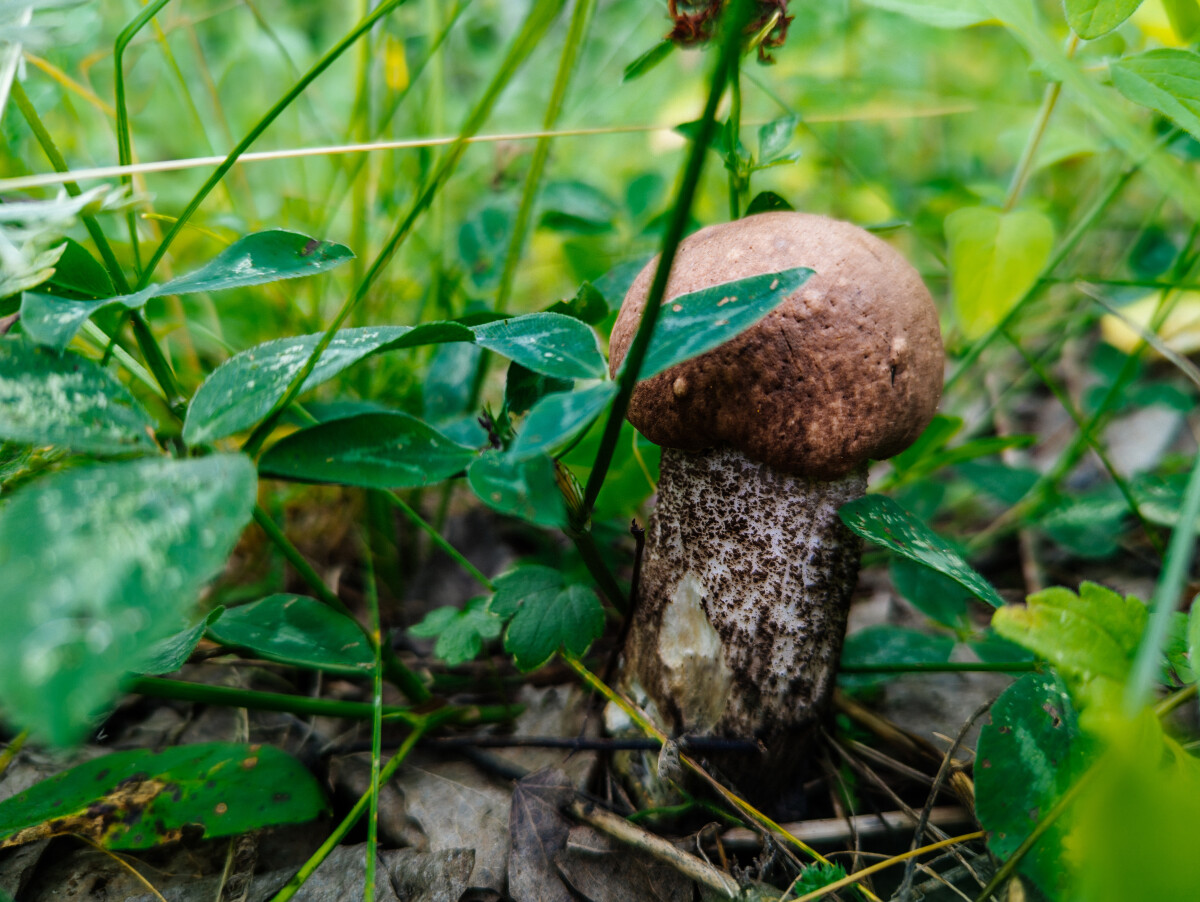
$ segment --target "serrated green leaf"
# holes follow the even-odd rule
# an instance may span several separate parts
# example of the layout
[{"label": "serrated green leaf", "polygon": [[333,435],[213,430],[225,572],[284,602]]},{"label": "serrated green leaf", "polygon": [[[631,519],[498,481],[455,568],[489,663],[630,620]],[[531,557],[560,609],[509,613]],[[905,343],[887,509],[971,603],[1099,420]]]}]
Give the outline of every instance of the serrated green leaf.
[{"label": "serrated green leaf", "polygon": [[977,0],[866,0],[868,5],[881,9],[902,14],[928,25],[950,29],[966,27],[988,21],[991,17]]},{"label": "serrated green leaf", "polygon": [[805,267],[797,267],[777,273],[762,274],[713,286],[680,296],[665,302],[656,325],[639,378],[648,379],[675,365],[723,344],[762,319],[802,286],[814,271]]},{"label": "serrated green leaf", "polygon": [[595,332],[577,319],[553,313],[535,313],[474,327],[475,340],[483,347],[517,362],[535,372],[561,379],[603,378],[607,371]]},{"label": "serrated green leaf", "polygon": [[0,340],[0,439],[37,446],[51,445],[78,452],[101,455],[156,452],[153,421],[132,396],[112,375],[92,361],[74,354],[58,355],[16,339]]},{"label": "serrated green leaf", "polygon": [[1122,684],[1129,673],[1147,622],[1147,607],[1134,596],[1123,597],[1109,589],[1091,582],[1083,582],[1078,595],[1065,588],[1055,587],[1030,595],[1026,605],[1006,606],[993,614],[992,628],[1000,635],[1029,649],[1052,664],[1065,676],[1085,682],[1099,677]]},{"label": "serrated green leaf", "polygon": [[408,629],[410,635],[425,638],[437,637],[434,651],[436,655],[448,664],[454,666],[474,659],[480,654],[483,642],[498,637],[503,629],[503,620],[488,609],[489,599],[484,597],[470,599],[463,608],[444,607],[433,610],[419,623]]},{"label": "serrated green leaf", "polygon": [[501,452],[487,452],[476,459],[467,470],[468,483],[477,496],[486,504],[501,513],[521,518],[537,525],[562,528],[567,522],[566,508],[557,485],[554,460],[543,454],[524,460],[520,460]]},{"label": "serrated green leaf", "polygon": [[1170,48],[1161,48],[1118,60],[1110,66],[1114,86],[1128,99],[1162,114],[1190,133],[1194,137],[1200,139],[1200,57],[1193,51]]},{"label": "serrated green leaf", "polygon": [[75,742],[85,734],[95,713],[116,695],[121,676],[152,644],[172,634],[192,606],[202,585],[222,568],[251,511],[257,491],[253,463],[242,455],[214,455],[190,460],[149,459],[88,466],[54,473],[22,488],[0,510],[0,585],[21,588],[6,593],[4,627],[0,632],[0,688],[7,718],[58,746]]},{"label": "serrated green leaf", "polygon": [[1063,0],[1068,21],[1074,31],[1082,38],[1090,40],[1103,36],[1116,28],[1132,15],[1141,4],[1143,0]]},{"label": "serrated green leaf", "polygon": [[617,388],[614,382],[605,382],[579,391],[555,393],[541,399],[530,410],[510,451],[512,457],[522,460],[563,446],[578,436],[595,421],[615,397]]},{"label": "serrated green leaf", "polygon": [[838,512],[844,524],[855,533],[903,556],[933,569],[956,581],[977,598],[995,607],[1000,607],[1005,603],[991,584],[973,568],[943,539],[918,520],[891,498],[879,495],[868,495],[843,505]]},{"label": "serrated green leaf", "polygon": [[318,782],[300,762],[272,746],[206,743],[155,750],[139,749],[105,755],[68,770],[0,802],[0,847],[66,834],[83,835],[110,849],[143,849],[183,838],[183,827],[196,828],[203,838],[230,836],[272,825],[307,822],[329,809]]},{"label": "serrated green leaf", "polygon": [[[269,412],[320,342],[321,334],[311,334],[273,340],[243,351],[223,363],[202,383],[189,406],[183,430],[184,441],[190,444],[208,443],[251,427]],[[472,341],[471,328],[454,322],[436,322],[416,326],[384,326],[347,329],[338,332],[304,383],[303,391],[310,390],[370,355],[391,350],[456,341]]]},{"label": "serrated green leaf", "polygon": [[[983,727],[978,744],[975,769],[977,817],[988,832],[988,846],[1002,860],[1009,858],[1086,769],[1090,756],[1089,743],[1079,729],[1078,715],[1068,690],[1056,674],[1027,674],[1004,691],[992,707],[990,722]],[[1069,822],[1060,819],[1045,832],[1023,859],[1019,869],[1052,900],[1064,899],[1070,888],[1069,856],[1064,854],[1064,840],[1069,832]]]},{"label": "serrated green leaf", "polygon": [[332,483],[378,489],[422,487],[435,484],[464,471],[477,455],[476,450],[458,444],[423,422],[407,414],[396,412],[362,414],[316,425],[289,435],[270,448],[259,461],[261,475],[311,482]]},{"label": "serrated green leaf", "polygon": [[345,246],[284,230],[270,230],[246,236],[227,248],[198,270],[160,285],[152,285],[138,292],[91,301],[73,301],[49,295],[26,293],[21,306],[23,330],[36,342],[60,350],[66,347],[86,320],[103,308],[119,305],[129,309],[138,309],[155,297],[214,291],[261,284],[312,275],[335,267],[353,258],[354,254]]},{"label": "serrated green leaf", "polygon": [[368,674],[374,669],[374,654],[361,629],[346,616],[313,598],[288,594],[276,594],[252,603],[229,609],[207,629],[209,637],[222,645],[244,649],[261,658],[294,666],[353,676]]},{"label": "serrated green leaf", "polygon": [[152,645],[145,656],[145,662],[137,667],[131,668],[131,672],[140,674],[161,675],[172,673],[184,665],[201,640],[207,627],[221,617],[225,610],[224,606],[219,606],[191,626]]},{"label": "serrated green leaf", "polygon": [[592,590],[580,585],[567,585],[562,574],[550,568],[537,565],[525,565],[495,579],[496,590],[489,607],[494,614],[508,621],[504,642],[506,651],[514,655],[518,667],[525,672],[543,665],[561,648],[580,656],[604,630],[604,611]]},{"label": "serrated green leaf", "polygon": [[951,213],[945,221],[956,316],[964,335],[969,339],[978,338],[1000,323],[1016,303],[1035,283],[1053,248],[1054,228],[1050,220],[1040,212],[1025,210],[1007,212],[981,207],[966,207]]},{"label": "serrated green leaf", "polygon": [[676,46],[672,41],[664,39],[639,56],[624,69],[622,81],[627,82],[640,77],[648,72],[667,58]]}]

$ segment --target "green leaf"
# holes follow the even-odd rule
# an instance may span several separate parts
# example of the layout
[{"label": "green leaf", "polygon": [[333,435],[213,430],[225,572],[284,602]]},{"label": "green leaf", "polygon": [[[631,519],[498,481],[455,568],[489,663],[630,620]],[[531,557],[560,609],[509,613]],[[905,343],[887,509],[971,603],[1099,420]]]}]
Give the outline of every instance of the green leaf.
[{"label": "green leaf", "polygon": [[276,594],[249,604],[227,609],[222,617],[208,628],[208,637],[223,645],[245,649],[258,657],[294,666],[358,677],[371,673],[374,667],[374,654],[360,628],[346,616],[313,598],[288,594]]},{"label": "green leaf", "polygon": [[252,462],[242,455],[214,455],[190,460],[149,459],[89,466],[53,473],[19,490],[0,511],[0,585],[21,588],[6,593],[4,627],[0,632],[0,691],[6,714],[18,725],[32,729],[57,746],[81,739],[98,709],[116,695],[121,675],[154,643],[174,633],[207,579],[220,572],[256,501],[256,481]]},{"label": "green leaf", "polygon": [[514,655],[518,667],[525,672],[543,665],[561,648],[580,656],[603,631],[605,619],[602,607],[592,590],[580,585],[568,585],[560,571],[538,565],[525,565],[496,578],[496,591],[490,603],[490,611],[509,622],[505,635],[505,650]]},{"label": "green leaf", "polygon": [[618,391],[614,382],[605,382],[579,391],[555,393],[541,399],[530,410],[510,451],[512,457],[523,460],[565,445],[586,430],[607,407]]},{"label": "green leaf", "polygon": [[[1079,729],[1078,715],[1067,688],[1056,674],[1027,674],[1007,688],[992,707],[990,722],[983,727],[978,743],[975,768],[977,817],[988,833],[988,846],[999,859],[1008,859],[1087,768],[1089,744]],[[1064,844],[1070,825],[1061,820],[1052,824],[1022,860],[1019,870],[1052,899],[1069,898],[1070,876]]]},{"label": "green leaf", "polygon": [[957,210],[946,217],[945,223],[956,315],[966,339],[978,338],[1000,323],[1016,303],[1035,283],[1053,248],[1054,228],[1050,220],[1040,212],[1024,210],[1007,212],[981,207],[968,207]]},{"label": "green leaf", "polygon": [[224,606],[219,606],[192,626],[162,640],[150,647],[141,666],[130,669],[133,673],[156,675],[173,673],[184,665],[203,637],[205,630],[225,612]]},{"label": "green leaf", "polygon": [[847,527],[857,534],[903,556],[933,569],[956,581],[979,599],[998,608],[1005,603],[991,584],[965,561],[952,546],[918,520],[891,498],[879,495],[868,495],[843,505],[838,514]]},{"label": "green leaf", "polygon": [[539,373],[561,379],[605,378],[607,371],[595,332],[577,319],[554,313],[535,313],[476,326],[474,330],[476,343]]},{"label": "green leaf", "polygon": [[[841,667],[946,663],[949,659],[955,643],[953,637],[945,635],[933,635],[916,630],[887,625],[878,625],[861,630],[847,637],[842,652]],[[844,673],[839,675],[839,682],[849,687],[875,684],[895,677],[889,674],[862,674]]]},{"label": "green leaf", "polygon": [[329,810],[318,782],[300,762],[272,746],[208,743],[155,750],[139,749],[105,755],[60,773],[0,802],[0,846],[14,845],[52,836],[78,833],[110,849],[144,849],[183,838],[183,828],[196,828],[202,838],[232,836],[268,826],[309,821]]},{"label": "green leaf", "polygon": [[1103,36],[1116,28],[1132,15],[1141,4],[1143,0],[1063,0],[1068,21],[1072,28],[1080,37],[1089,40]]},{"label": "green leaf", "polygon": [[62,351],[86,320],[103,308],[119,305],[131,309],[138,309],[155,297],[214,291],[261,284],[312,275],[333,268],[353,258],[353,253],[343,245],[311,238],[298,233],[282,230],[271,230],[246,236],[227,248],[198,270],[160,285],[152,285],[139,292],[92,301],[72,301],[49,295],[26,293],[21,306],[23,330],[36,342]]},{"label": "green leaf", "polygon": [[55,273],[45,284],[55,291],[88,298],[105,298],[111,296],[115,290],[107,270],[81,245],[73,239],[66,238],[63,252],[55,266]]},{"label": "green leaf", "polygon": [[1160,113],[1200,140],[1200,59],[1194,51],[1164,47],[1121,59],[1110,66],[1113,84],[1127,99]]},{"label": "green leaf", "polygon": [[477,455],[475,450],[458,444],[423,422],[405,413],[367,413],[313,426],[289,435],[270,448],[259,461],[259,472],[265,476],[312,482],[331,483],[381,489],[422,487],[435,484],[464,471]]},{"label": "green leaf", "polygon": [[1055,587],[1030,595],[1026,605],[1006,606],[993,614],[992,628],[1000,635],[1029,649],[1052,664],[1065,676],[1083,681],[1100,677],[1122,684],[1129,673],[1147,622],[1147,609],[1143,602],[1132,596],[1123,597],[1109,589],[1091,582],[1083,582],[1078,595],[1065,588]]},{"label": "green leaf", "polygon": [[764,191],[756,195],[747,207],[745,215],[749,216],[764,212],[779,211],[794,211],[794,206],[776,192],[770,191]]},{"label": "green leaf", "polygon": [[897,591],[920,611],[935,621],[953,629],[961,628],[968,613],[969,603],[972,593],[956,581],[921,563],[907,557],[897,556],[890,561],[889,572],[893,583]]},{"label": "green leaf", "polygon": [[717,285],[679,296],[664,303],[639,378],[648,379],[675,365],[721,345],[762,319],[807,281],[814,271],[803,266],[776,273],[763,274]]},{"label": "green leaf", "polygon": [[537,204],[541,212],[540,226],[558,231],[566,231],[589,235],[610,231],[617,211],[617,206],[609,197],[597,188],[584,182],[571,180],[549,182],[544,188]]},{"label": "green leaf", "polygon": [[486,504],[501,513],[520,518],[541,526],[562,527],[567,523],[565,505],[558,488],[554,460],[543,454],[523,461],[501,452],[485,452],[471,464],[467,472],[468,483],[477,496]]},{"label": "green leaf", "polygon": [[570,391],[574,386],[574,381],[557,379],[539,374],[515,362],[510,364],[506,376],[505,403],[507,412],[512,416],[518,416],[527,412],[541,399],[551,394]]},{"label": "green leaf", "polygon": [[792,141],[801,118],[794,114],[781,117],[771,121],[760,127],[758,131],[759,163],[767,163],[778,158]]},{"label": "green leaf", "polygon": [[157,451],[152,420],[120,382],[92,361],[74,354],[59,356],[16,339],[0,340],[0,439],[37,446],[52,445],[79,452],[97,454],[151,453]]},{"label": "green leaf", "polygon": [[483,642],[498,637],[503,627],[503,620],[488,609],[489,598],[478,597],[469,600],[463,608],[443,607],[433,610],[421,622],[408,629],[410,635],[423,638],[437,637],[434,652],[451,667],[475,659],[482,649]]},{"label": "green leaf", "polygon": [[[243,351],[223,363],[201,385],[190,404],[183,430],[184,441],[191,445],[211,442],[251,427],[266,415],[280,398],[320,341],[320,333],[273,340]],[[417,326],[384,326],[347,329],[338,332],[304,383],[303,390],[312,389],[370,355],[390,350],[455,341],[472,341],[472,331],[467,327],[453,322],[436,322]]]},{"label": "green leaf", "polygon": [[628,82],[640,77],[648,72],[668,57],[675,47],[672,41],[664,39],[645,52],[624,68],[622,82]]},{"label": "green leaf", "polygon": [[588,281],[584,281],[571,300],[559,301],[547,308],[544,312],[562,314],[579,320],[589,325],[597,325],[607,317],[610,311],[606,300],[601,291]]},{"label": "green leaf", "polygon": [[947,29],[962,28],[988,21],[991,17],[977,0],[866,0],[868,5],[881,9],[902,14],[925,24]]}]

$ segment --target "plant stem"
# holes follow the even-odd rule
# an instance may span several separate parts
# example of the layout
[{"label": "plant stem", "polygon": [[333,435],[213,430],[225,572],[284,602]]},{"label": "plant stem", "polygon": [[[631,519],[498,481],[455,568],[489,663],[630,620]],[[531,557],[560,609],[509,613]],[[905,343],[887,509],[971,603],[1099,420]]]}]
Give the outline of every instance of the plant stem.
[{"label": "plant stem", "polygon": [[839,668],[839,673],[850,674],[958,673],[985,672],[1013,673],[1036,672],[1043,670],[1044,664],[1036,661],[1019,661],[1015,662],[956,662],[856,665],[844,665]]},{"label": "plant stem", "polygon": [[[1011,211],[1016,205],[1033,170],[1033,164],[1050,119],[1061,93],[1062,83],[1056,80],[1048,83],[1045,88],[1041,106],[1035,119],[1034,125],[1012,177],[1003,206],[1005,212]],[[1066,55],[1069,58],[1073,57],[1079,41],[1078,35],[1072,32],[1068,40]]]},{"label": "plant stem", "polygon": [[415,525],[427,534],[436,545],[451,558],[482,586],[490,592],[494,592],[494,584],[459,551],[451,544],[418,513],[398,496],[395,492],[386,491],[381,493],[385,499]]},{"label": "plant stem", "polygon": [[376,641],[372,693],[372,711],[371,765],[370,770],[368,830],[365,871],[364,902],[374,902],[374,893],[378,843],[378,809],[380,782],[380,767],[382,739],[383,685],[383,664],[380,649],[384,643],[380,618],[378,590],[372,552],[369,540],[362,541],[366,575],[366,596],[368,604],[371,630]]},{"label": "plant stem", "polygon": [[[741,160],[739,151],[740,143],[740,129],[742,109],[742,98],[740,82],[740,54],[731,62],[730,87],[731,105],[726,130],[728,145],[728,154],[726,165],[729,170],[728,176],[730,215],[730,220],[735,222],[740,216],[740,202],[743,189],[743,175],[740,170]],[[744,176],[748,183],[749,175]]]},{"label": "plant stem", "polygon": [[709,146],[716,132],[716,111],[741,49],[741,35],[753,12],[749,0],[735,0],[726,10],[723,19],[724,33],[719,55],[711,76],[709,95],[683,169],[676,200],[665,232],[659,261],[639,325],[617,378],[618,392],[609,413],[584,493],[583,510],[585,517],[591,513],[610,466],[622,425],[660,313],[670,271],[679,245],[682,240]]}]

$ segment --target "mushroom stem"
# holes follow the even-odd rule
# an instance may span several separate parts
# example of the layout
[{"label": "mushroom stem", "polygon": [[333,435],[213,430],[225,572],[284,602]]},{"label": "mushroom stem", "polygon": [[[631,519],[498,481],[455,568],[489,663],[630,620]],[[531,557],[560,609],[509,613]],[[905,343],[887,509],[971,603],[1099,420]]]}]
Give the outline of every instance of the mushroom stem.
[{"label": "mushroom stem", "polygon": [[715,764],[747,797],[779,802],[779,790],[800,772],[809,742],[832,694],[851,596],[857,580],[862,543],[838,518],[838,507],[866,492],[866,465],[838,479],[820,480],[786,474],[730,448],[695,453],[663,448],[657,507],[648,526],[639,590],[622,673],[624,687],[670,735],[697,733],[759,738],[767,749],[765,761],[756,756],[725,756]]}]

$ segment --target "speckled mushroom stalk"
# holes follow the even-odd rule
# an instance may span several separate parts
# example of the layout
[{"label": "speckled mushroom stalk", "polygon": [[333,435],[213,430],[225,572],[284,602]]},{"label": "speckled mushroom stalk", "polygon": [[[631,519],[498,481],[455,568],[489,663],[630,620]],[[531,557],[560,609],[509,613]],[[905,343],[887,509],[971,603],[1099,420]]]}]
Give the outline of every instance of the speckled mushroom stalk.
[{"label": "speckled mushroom stalk", "polygon": [[[854,225],[801,213],[769,213],[702,230],[680,245],[665,300],[718,283],[803,265],[815,274],[766,319],[726,344],[638,385],[627,416],[640,431],[663,448],[657,507],[648,524],[639,589],[622,663],[621,685],[672,735],[702,734],[761,739],[767,757],[723,755],[715,763],[752,800],[773,807],[793,784],[831,696],[862,544],[838,519],[837,508],[865,492],[867,461],[893,456],[911,443],[930,421],[941,393],[943,358],[936,308],[915,270],[888,244]],[[620,366],[636,329],[653,274],[654,262],[633,282],[614,328],[610,346],[613,372]]]}]

